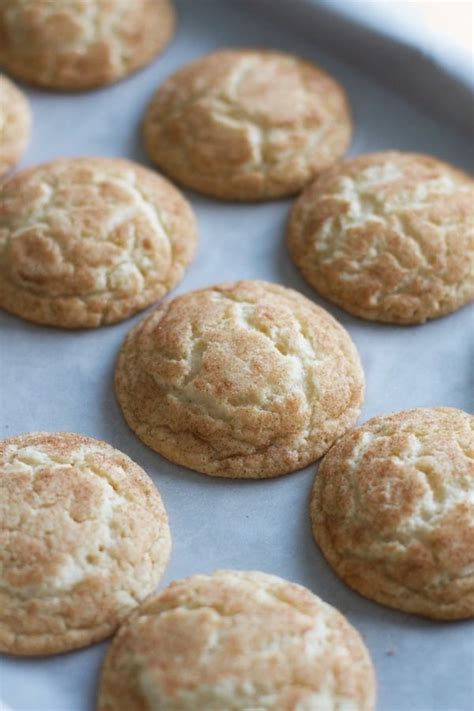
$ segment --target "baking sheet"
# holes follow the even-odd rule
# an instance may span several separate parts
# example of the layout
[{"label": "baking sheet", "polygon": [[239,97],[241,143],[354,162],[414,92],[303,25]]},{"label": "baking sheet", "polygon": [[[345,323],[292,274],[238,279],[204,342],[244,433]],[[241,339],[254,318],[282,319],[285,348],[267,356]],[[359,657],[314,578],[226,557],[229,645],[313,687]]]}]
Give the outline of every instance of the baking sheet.
[{"label": "baking sheet", "polygon": [[[1,437],[34,430],[75,431],[101,438],[127,453],[151,475],[161,491],[169,514],[173,537],[173,553],[162,586],[179,577],[224,567],[267,571],[301,583],[344,612],[363,635],[378,671],[378,711],[468,711],[474,700],[473,623],[435,623],[386,609],[359,596],[338,580],[325,563],[311,536],[307,502],[316,467],[274,480],[252,482],[211,479],[169,463],[143,445],[125,426],[113,393],[114,362],[122,340],[141,315],[118,325],[93,331],[71,332],[34,326],[6,314],[0,314],[0,357]],[[430,152],[472,171],[470,140],[352,67],[321,51],[295,26],[290,29],[256,10],[249,21],[249,3],[214,0],[178,0],[180,19],[178,35],[165,55],[136,76],[107,89],[80,95],[60,95],[28,90],[35,116],[33,139],[23,164],[28,165],[63,155],[94,155],[123,156],[147,163],[140,141],[139,126],[144,108],[157,85],[180,65],[215,48],[229,46],[269,46],[305,55],[335,74],[348,90],[354,112],[356,130],[350,154],[389,148]],[[474,312],[470,308],[420,327],[394,327],[360,321],[323,301],[307,286],[287,256],[284,231],[290,200],[251,206],[221,203],[189,193],[200,224],[199,254],[175,294],[220,281],[247,278],[269,279],[297,289],[326,308],[349,330],[360,351],[367,379],[366,399],[360,423],[374,415],[417,406],[449,405],[472,411],[474,387]],[[0,697],[15,711],[93,711],[99,668],[107,642],[84,650],[50,658],[28,659],[2,657],[0,671]]]}]

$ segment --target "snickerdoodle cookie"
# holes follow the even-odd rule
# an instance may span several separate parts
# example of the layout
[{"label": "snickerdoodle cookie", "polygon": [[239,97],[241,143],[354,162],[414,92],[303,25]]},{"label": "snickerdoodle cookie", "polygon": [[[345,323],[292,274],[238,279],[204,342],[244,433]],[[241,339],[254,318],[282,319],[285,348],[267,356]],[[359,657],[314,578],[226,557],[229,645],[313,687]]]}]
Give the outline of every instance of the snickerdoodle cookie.
[{"label": "snickerdoodle cookie", "polygon": [[373,711],[375,700],[375,676],[368,652],[358,633],[339,612],[303,587],[272,575],[256,572],[219,571],[211,575],[198,575],[174,582],[161,593],[148,598],[123,625],[114,639],[104,662],[98,704],[99,711],[118,711],[164,709],[171,711],[219,711],[234,709],[271,709],[275,711],[350,709],[354,711]]},{"label": "snickerdoodle cookie", "polygon": [[244,478],[263,478],[277,476],[303,467],[321,457],[335,440],[355,423],[363,398],[364,378],[357,352],[347,332],[325,311],[294,291],[275,284],[256,281],[243,281],[208,288],[186,294],[161,305],[138,324],[129,334],[121,350],[116,371],[116,388],[119,401],[128,424],[147,445],[174,462],[213,476]]},{"label": "snickerdoodle cookie", "polygon": [[474,298],[474,181],[466,174],[432,157],[410,153],[382,152],[346,161],[325,172],[301,195],[293,209],[289,223],[288,238],[290,254],[306,279],[318,292],[354,315],[367,319],[404,324],[415,324],[450,313]]},{"label": "snickerdoodle cookie", "polygon": [[21,655],[51,654],[85,646],[108,636],[141,600],[157,586],[166,565],[170,550],[170,534],[165,510],[158,491],[143,470],[125,455],[104,442],[80,435],[65,433],[33,433],[0,441],[0,651]]},{"label": "snickerdoodle cookie", "polygon": [[184,198],[167,180],[136,164],[125,160],[97,158],[60,159],[18,173],[0,187],[0,308],[37,323],[69,328],[94,327],[119,321],[148,306],[166,293],[182,278],[184,270],[193,257],[196,243],[196,223],[190,207]]},{"label": "snickerdoodle cookie", "polygon": [[29,140],[31,128],[31,112],[25,95],[9,80],[0,74],[0,178],[18,162],[24,151]]},{"label": "snickerdoodle cookie", "polygon": [[119,80],[152,60],[154,56],[163,50],[174,33],[175,13],[170,0],[64,0],[10,0],[0,3],[0,64],[15,77],[40,86],[60,90],[84,90]]},{"label": "snickerdoodle cookie", "polygon": [[327,454],[316,478],[311,504],[314,535],[329,563],[344,581],[364,596],[393,608],[434,618],[454,619],[474,616],[474,418],[465,412],[450,408],[435,408],[406,411],[373,419],[342,437]]},{"label": "snickerdoodle cookie", "polygon": [[317,174],[340,158],[348,148],[351,132],[351,119],[345,93],[338,83],[324,71],[309,62],[281,52],[261,50],[224,50],[201,58],[179,70],[166,81],[152,99],[145,117],[144,130],[146,146],[151,159],[174,179],[196,190],[219,198],[238,200],[263,200],[297,193]]}]

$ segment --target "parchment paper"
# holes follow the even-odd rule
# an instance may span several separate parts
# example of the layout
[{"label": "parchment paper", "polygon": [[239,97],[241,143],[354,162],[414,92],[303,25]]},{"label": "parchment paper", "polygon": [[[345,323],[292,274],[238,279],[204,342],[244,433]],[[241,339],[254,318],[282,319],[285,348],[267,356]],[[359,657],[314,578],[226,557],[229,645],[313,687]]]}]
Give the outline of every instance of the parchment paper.
[{"label": "parchment paper", "polygon": [[[144,446],[126,427],[113,394],[114,359],[125,335],[141,316],[100,330],[70,332],[34,326],[7,314],[0,314],[1,436],[36,430],[75,431],[102,438],[127,453],[151,475],[161,491],[170,516],[174,551],[162,585],[181,576],[223,568],[256,569],[280,575],[304,585],[344,612],[363,635],[374,660],[379,682],[378,711],[468,711],[474,701],[473,660],[473,625],[469,622],[442,624],[391,611],[358,596],[337,579],[323,559],[309,532],[308,498],[316,467],[278,479],[258,482],[217,480],[174,466]],[[23,165],[32,164],[63,155],[123,156],[146,163],[138,129],[145,106],[157,85],[180,65],[219,46],[268,46],[303,54],[334,73],[348,89],[353,108],[356,130],[350,154],[392,148],[430,152],[472,171],[470,140],[356,69],[337,60],[337,45],[332,54],[323,53],[310,38],[307,25],[303,34],[294,22],[290,29],[257,10],[250,16],[248,3],[213,0],[180,0],[179,33],[169,50],[148,68],[124,82],[103,90],[77,95],[64,95],[28,90],[35,117],[33,139]],[[318,297],[306,284],[288,258],[283,233],[290,200],[251,206],[226,204],[188,194],[199,218],[200,252],[175,294],[224,280],[255,278],[272,280],[297,289],[324,306],[348,328],[360,351],[367,379],[366,399],[360,423],[377,414],[418,406],[447,405],[472,410],[474,386],[474,315],[468,308],[420,327],[393,327],[356,320]],[[99,667],[107,645],[103,643],[82,651],[43,659],[1,658],[0,696],[15,711],[93,711]]]}]

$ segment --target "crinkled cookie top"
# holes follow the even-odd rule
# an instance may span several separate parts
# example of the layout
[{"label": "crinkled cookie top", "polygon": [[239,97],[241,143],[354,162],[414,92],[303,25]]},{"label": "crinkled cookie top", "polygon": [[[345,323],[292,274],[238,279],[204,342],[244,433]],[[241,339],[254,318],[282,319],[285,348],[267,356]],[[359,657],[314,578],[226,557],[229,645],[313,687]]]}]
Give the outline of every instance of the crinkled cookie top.
[{"label": "crinkled cookie top", "polygon": [[147,63],[166,46],[174,32],[175,13],[170,0],[1,0],[0,5],[0,64],[12,74],[20,79],[49,88],[64,90],[81,90],[100,86],[120,79]]},{"label": "crinkled cookie top", "polygon": [[34,433],[3,440],[0,446],[0,651],[21,655],[52,654],[87,645],[109,636],[137,604],[157,586],[169,557],[170,535],[166,514],[159,492],[142,469],[123,454],[104,442],[79,435],[64,433]]},{"label": "crinkled cookie top", "polygon": [[392,607],[434,618],[453,619],[474,616],[474,418],[465,412],[451,408],[414,409],[375,418],[339,439],[323,461],[316,478],[311,506],[314,534],[327,560],[343,580],[365,596]]},{"label": "crinkled cookie top", "polygon": [[242,281],[191,292],[161,305],[131,331],[122,348],[117,365],[116,385],[119,402],[130,426],[146,444],[174,462],[214,476],[264,478],[294,471],[319,458],[340,435],[353,425],[359,413],[363,397],[364,378],[358,354],[347,332],[326,312],[298,293],[276,284],[256,281]]},{"label": "crinkled cookie top", "polygon": [[44,324],[67,327],[93,327],[122,320],[159,299],[180,280],[195,251],[196,241],[196,223],[190,206],[181,194],[164,178],[134,163],[120,159],[92,158],[68,158],[40,165],[18,173],[0,188],[0,306],[23,318]]},{"label": "crinkled cookie top", "polygon": [[474,182],[468,175],[432,157],[408,153],[382,152],[343,162],[323,174],[302,194],[292,211],[288,234],[290,253],[307,280],[320,293],[351,313],[369,319],[405,324],[420,323],[456,310],[474,298]]},{"label": "crinkled cookie top", "polygon": [[243,711],[254,710],[293,711],[298,708],[308,711],[373,711],[375,696],[375,678],[368,653],[358,634],[342,615],[303,587],[270,575],[254,572],[220,571],[211,575],[198,575],[175,582],[160,594],[150,597],[129,619],[115,638],[104,663],[99,698],[99,711],[128,711],[133,708],[149,711]]},{"label": "crinkled cookie top", "polygon": [[315,65],[294,56],[278,52],[261,50],[224,50],[205,56],[177,71],[159,89],[149,105],[144,124],[145,141],[150,156],[169,176],[194,189],[224,199],[251,200],[267,199],[296,193],[321,170],[331,165],[343,155],[348,146],[351,133],[351,117],[344,91],[335,80]]}]

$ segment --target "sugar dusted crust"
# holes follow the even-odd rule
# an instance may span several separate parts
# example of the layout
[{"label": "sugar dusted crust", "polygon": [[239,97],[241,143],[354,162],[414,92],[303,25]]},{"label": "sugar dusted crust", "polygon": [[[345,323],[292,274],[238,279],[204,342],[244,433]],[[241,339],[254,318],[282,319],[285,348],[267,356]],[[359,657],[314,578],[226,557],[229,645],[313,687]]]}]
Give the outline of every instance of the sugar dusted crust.
[{"label": "sugar dusted crust", "polygon": [[382,152],[343,162],[321,175],[300,197],[292,210],[288,231],[288,243],[291,256],[307,280],[318,292],[354,315],[368,319],[404,324],[415,324],[450,313],[474,299],[474,182],[468,175],[432,157],[410,153]]},{"label": "sugar dusted crust", "polygon": [[30,136],[31,126],[31,112],[25,95],[9,80],[0,74],[0,179],[18,162],[25,150]]},{"label": "sugar dusted crust", "polygon": [[219,198],[235,200],[261,200],[294,194],[303,188],[317,173],[331,165],[343,155],[349,144],[351,133],[350,111],[344,91],[334,79],[313,64],[288,54],[262,50],[226,50],[213,53],[191,63],[173,74],[159,89],[152,99],[145,116],[144,129],[145,143],[151,159],[166,173],[184,185]]},{"label": "sugar dusted crust", "polygon": [[97,87],[119,80],[151,61],[169,42],[175,31],[175,13],[170,0],[63,0],[10,0],[0,3],[0,65],[17,78],[43,87],[60,90],[82,90]]},{"label": "sugar dusted crust", "polygon": [[474,616],[474,418],[465,412],[451,408],[414,409],[376,418],[341,437],[323,460],[314,485],[311,508],[314,535],[330,565],[346,583],[365,596],[393,608],[438,619],[460,619]]},{"label": "sugar dusted crust", "polygon": [[296,292],[276,284],[254,281],[243,281],[211,287],[190,293],[163,304],[145,318],[129,334],[121,350],[116,371],[117,396],[128,424],[147,445],[172,461],[213,476],[262,478],[281,475],[302,467],[319,458],[357,419],[363,398],[364,378],[358,354],[347,332],[326,312]]},{"label": "sugar dusted crust", "polygon": [[159,582],[169,557],[171,541],[166,512],[158,491],[143,470],[125,455],[104,442],[80,435],[65,433],[35,433],[9,438],[0,444],[0,651],[21,655],[53,654],[84,646],[108,637],[130,612]]},{"label": "sugar dusted crust", "polygon": [[181,194],[164,178],[134,163],[120,159],[90,158],[72,158],[58,160],[21,171],[0,187],[0,306],[17,315],[37,323],[68,328],[95,327],[125,319],[162,297],[180,280],[195,251],[197,238],[196,222],[190,206]]},{"label": "sugar dusted crust", "polygon": [[375,703],[375,676],[368,652],[358,634],[342,615],[303,587],[264,573],[252,572],[220,571],[211,575],[198,575],[174,582],[159,595],[152,596],[130,617],[114,639],[103,666],[97,711],[198,711],[245,711],[249,709],[284,711],[303,709],[307,711],[373,711]]}]

